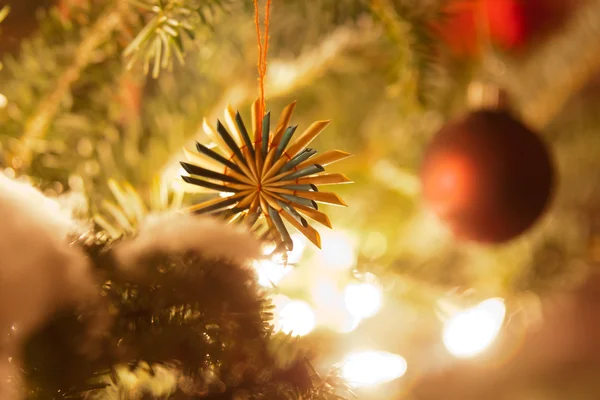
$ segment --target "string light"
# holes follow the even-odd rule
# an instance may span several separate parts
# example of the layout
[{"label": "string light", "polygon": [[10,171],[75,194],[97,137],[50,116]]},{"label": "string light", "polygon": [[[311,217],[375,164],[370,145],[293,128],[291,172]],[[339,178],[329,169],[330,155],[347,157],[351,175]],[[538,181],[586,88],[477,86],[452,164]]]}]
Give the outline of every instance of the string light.
[{"label": "string light", "polygon": [[505,318],[506,310],[503,299],[493,298],[482,302],[474,307],[458,313],[448,320],[445,325],[443,336],[444,345],[451,354],[459,358],[470,358],[479,354],[489,347],[494,341],[499,333]]},{"label": "string light", "polygon": [[336,322],[337,324],[331,328],[338,333],[342,334],[346,334],[350,333],[356,329],[360,325],[361,319],[351,314],[346,310],[342,310],[339,315]]},{"label": "string light", "polygon": [[323,264],[329,268],[341,270],[347,270],[353,267],[356,261],[355,249],[352,241],[349,236],[341,232],[335,232],[333,233],[327,233],[323,235],[323,241],[324,245],[320,255],[322,258]]},{"label": "string light", "polygon": [[278,323],[277,322],[278,327],[283,333],[290,334],[293,336],[304,336],[311,332],[315,327],[316,321],[315,315],[309,304],[303,301],[294,300],[284,305],[279,314]]},{"label": "string light", "polygon": [[381,290],[377,285],[366,283],[362,283],[360,284],[352,284],[347,286],[344,292],[344,299],[346,307],[348,310],[354,317],[362,319],[371,317],[377,313],[380,309],[382,304],[382,295]]},{"label": "string light", "polygon": [[378,351],[367,351],[365,352],[355,353],[348,355],[342,364],[341,372],[344,379],[353,387],[364,387],[373,386],[392,381],[401,377],[407,372],[407,363],[405,359],[398,355],[386,352]]},{"label": "string light", "polygon": [[304,253],[307,244],[306,239],[301,233],[295,233],[291,235],[293,243],[293,250],[289,252],[287,256],[288,258],[288,263],[293,264],[298,263],[301,259]]},{"label": "string light", "polygon": [[[303,235],[296,233],[291,236],[294,243],[294,249],[287,254],[287,263],[284,263],[283,260],[276,256],[270,260],[263,260],[254,262],[254,267],[258,275],[258,284],[264,287],[271,287],[280,283],[293,269],[292,265],[300,261],[301,258],[306,247],[306,240]],[[263,246],[263,254],[270,254],[275,248],[275,244],[268,244]]]},{"label": "string light", "polygon": [[269,260],[263,260],[252,263],[257,273],[258,277],[258,282],[260,286],[267,287],[272,287],[280,282],[293,268],[289,265],[279,263]]},{"label": "string light", "polygon": [[273,242],[268,242],[262,245],[262,254],[266,256],[271,254],[276,248],[277,247],[275,243]]}]

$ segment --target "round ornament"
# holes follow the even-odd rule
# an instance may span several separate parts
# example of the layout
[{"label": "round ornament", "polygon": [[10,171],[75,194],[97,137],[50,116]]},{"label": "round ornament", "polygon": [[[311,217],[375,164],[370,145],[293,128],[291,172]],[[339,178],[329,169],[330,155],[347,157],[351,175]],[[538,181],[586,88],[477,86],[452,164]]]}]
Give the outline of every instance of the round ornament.
[{"label": "round ornament", "polygon": [[458,238],[490,244],[507,242],[525,232],[539,219],[548,205],[552,194],[555,178],[553,162],[546,146],[539,136],[504,110],[478,110],[444,126],[430,144],[425,153],[421,174],[424,199],[435,214],[444,221]]},{"label": "round ornament", "polygon": [[452,0],[445,8],[448,16],[437,28],[439,35],[453,53],[458,56],[478,56],[484,43],[488,43],[504,50],[518,50],[527,46],[537,37],[544,35],[562,23],[566,16],[580,0]]}]

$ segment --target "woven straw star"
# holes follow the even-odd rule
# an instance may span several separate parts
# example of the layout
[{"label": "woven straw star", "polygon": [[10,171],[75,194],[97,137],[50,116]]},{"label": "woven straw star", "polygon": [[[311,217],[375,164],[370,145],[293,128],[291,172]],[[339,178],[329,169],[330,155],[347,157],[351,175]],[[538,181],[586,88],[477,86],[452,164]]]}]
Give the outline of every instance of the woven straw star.
[{"label": "woven straw star", "polygon": [[325,166],[349,157],[349,153],[334,149],[317,156],[317,151],[307,147],[324,129],[331,121],[317,121],[300,134],[294,136],[298,126],[288,126],[295,106],[295,102],[285,107],[275,128],[271,131],[271,117],[269,112],[259,119],[259,101],[252,106],[252,140],[241,117],[230,105],[225,111],[224,124],[218,121],[215,130],[205,120],[203,126],[205,132],[217,146],[213,148],[197,143],[198,154],[186,151],[189,162],[181,162],[182,166],[190,176],[182,176],[184,181],[199,188],[220,191],[221,196],[193,206],[189,210],[196,213],[226,214],[231,221],[241,218],[255,222],[259,217],[263,216],[275,241],[290,251],[294,246],[284,221],[293,226],[317,247],[321,247],[320,234],[308,223],[306,217],[331,228],[331,223],[327,215],[318,210],[317,203],[341,206],[347,206],[335,193],[318,192],[317,185],[351,183],[343,174],[323,172]]}]

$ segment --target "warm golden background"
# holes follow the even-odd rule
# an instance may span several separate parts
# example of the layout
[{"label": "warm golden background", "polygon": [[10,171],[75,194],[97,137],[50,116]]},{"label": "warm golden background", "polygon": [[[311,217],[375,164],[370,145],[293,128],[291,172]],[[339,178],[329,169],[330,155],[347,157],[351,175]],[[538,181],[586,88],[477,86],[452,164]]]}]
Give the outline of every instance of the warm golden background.
[{"label": "warm golden background", "polygon": [[[462,0],[407,1],[274,0],[272,12],[268,71],[266,79],[267,107],[276,115],[290,101],[299,100],[292,122],[304,127],[318,119],[334,120],[313,147],[343,149],[356,155],[331,169],[351,177],[356,183],[335,188],[350,207],[327,209],[335,229],[323,235],[323,250],[318,252],[298,239],[295,269],[269,276],[278,283],[278,299],[306,301],[315,321],[304,330],[295,325],[323,369],[357,350],[379,350],[403,356],[407,364],[406,375],[390,383],[356,391],[365,398],[531,400],[597,400],[600,368],[600,284],[593,271],[598,260],[600,147],[599,82],[600,0],[531,0],[521,13],[504,12],[501,3],[520,3],[516,0],[489,0],[493,41],[477,48],[470,24],[474,17],[456,5]],[[209,22],[187,46],[186,62],[152,80],[136,68],[127,72],[121,52],[139,31],[141,22],[125,9],[117,23],[97,22],[119,7],[117,0],[62,0],[56,9],[48,1],[4,0],[13,10],[1,26],[0,123],[2,167],[9,176],[26,174],[50,195],[83,202],[82,215],[103,214],[102,202],[111,197],[106,181],[129,182],[144,194],[157,176],[169,185],[177,180],[183,145],[192,148],[194,140],[208,142],[200,127],[205,116],[214,122],[229,102],[249,120],[250,105],[256,98],[256,42],[250,1],[229,1],[225,9],[206,14]],[[418,169],[426,144],[445,121],[465,112],[467,83],[477,79],[495,80],[509,91],[512,110],[546,139],[558,165],[559,183],[550,210],[533,230],[507,245],[492,248],[457,242],[422,205]],[[444,323],[450,313],[490,298],[502,298],[507,312],[498,337],[487,351],[468,361],[451,356],[443,344]],[[356,295],[343,296],[348,285],[365,278],[374,285]],[[374,297],[376,314],[356,323],[356,314]],[[440,10],[458,12],[458,17],[443,16]],[[477,324],[465,327],[467,333],[478,330]],[[198,201],[196,196],[186,195],[184,202]],[[391,368],[377,363],[370,370]]]}]

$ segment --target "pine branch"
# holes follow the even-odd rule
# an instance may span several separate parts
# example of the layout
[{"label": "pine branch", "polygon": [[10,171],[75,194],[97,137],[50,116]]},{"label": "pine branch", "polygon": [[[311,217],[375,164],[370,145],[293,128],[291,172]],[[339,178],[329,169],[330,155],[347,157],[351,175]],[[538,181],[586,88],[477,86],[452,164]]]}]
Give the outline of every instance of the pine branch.
[{"label": "pine branch", "polygon": [[[10,7],[7,5],[0,9],[0,25],[8,15],[10,11]],[[3,66],[2,62],[0,60],[0,71],[2,70]]]},{"label": "pine branch", "polygon": [[5,6],[1,9],[0,10],[0,22],[2,22],[8,15],[10,11],[10,7],[9,6]]},{"label": "pine branch", "polygon": [[154,0],[146,2],[142,0],[130,0],[132,4],[152,16],[149,21],[124,51],[124,55],[129,58],[128,69],[132,68],[136,63],[142,60],[144,73],[148,74],[152,65],[152,77],[157,79],[162,68],[172,70],[174,57],[183,65],[185,52],[184,39],[184,34],[191,40],[196,39],[196,31],[202,26],[211,24],[211,18],[217,10],[224,7],[225,0]]},{"label": "pine branch", "polygon": [[[273,99],[285,96],[308,85],[320,76],[325,75],[335,64],[335,60],[345,53],[357,48],[365,48],[371,45],[377,40],[379,32],[376,26],[367,24],[363,26],[343,26],[339,27],[323,38],[318,45],[303,52],[293,60],[275,59],[269,62],[266,78],[266,84],[269,89],[269,98]],[[223,91],[223,95],[219,98],[206,116],[210,120],[218,118],[228,104],[242,104],[251,102],[257,95],[257,90],[254,78],[252,81],[240,79]],[[195,134],[192,140],[201,140],[205,136],[202,126],[203,116],[199,116],[198,125],[194,130]],[[178,151],[167,165],[179,165],[182,156]]]},{"label": "pine branch", "polygon": [[[127,242],[108,242],[89,237],[77,242],[85,248],[102,283],[98,287],[107,303],[98,307],[112,310],[113,324],[88,347],[97,351],[83,351],[82,343],[89,342],[85,321],[77,312],[66,312],[58,315],[32,338],[26,348],[25,367],[30,400],[53,398],[53,393],[65,393],[68,399],[105,398],[110,394],[128,400],[137,389],[153,398],[164,398],[165,385],[176,399],[212,398],[217,399],[232,399],[244,393],[252,398],[286,399],[291,398],[330,399],[336,391],[343,390],[343,384],[330,377],[320,378],[300,355],[293,363],[281,367],[271,349],[276,338],[270,333],[271,306],[257,285],[255,273],[238,259],[230,258],[232,248],[248,247],[249,244],[235,242],[251,240],[251,236],[207,221],[197,223],[203,234],[212,239],[223,241],[228,250],[211,254],[203,249],[215,249],[210,243],[202,244],[202,238],[193,241],[193,247],[173,243],[156,246],[141,237]],[[165,381],[155,383],[163,388],[161,396],[152,386],[132,388],[120,371],[127,366],[133,375],[146,371]],[[141,246],[145,252],[132,253],[129,248]],[[160,367],[162,374],[155,373]]]},{"label": "pine branch", "polygon": [[508,72],[502,76],[503,81],[519,104],[524,119],[534,127],[544,127],[557,115],[571,97],[579,91],[600,68],[600,54],[596,51],[597,39],[600,34],[600,1],[592,0],[579,7],[564,29],[556,36],[536,49],[534,53],[523,62],[507,62]]},{"label": "pine branch", "polygon": [[23,133],[20,139],[21,143],[20,151],[13,155],[8,165],[12,165],[12,158],[17,158],[26,165],[30,164],[32,158],[31,143],[44,137],[50,124],[60,108],[62,100],[69,91],[74,83],[79,79],[82,72],[93,60],[94,52],[101,44],[105,42],[108,38],[119,25],[126,5],[125,0],[116,0],[115,4],[106,11],[94,24],[78,47],[73,57],[71,66],[65,70],[55,83],[54,87],[39,104],[37,109],[27,122]]},{"label": "pine branch", "polygon": [[[427,3],[410,0],[373,0],[370,5],[372,13],[381,21],[391,39],[397,46],[396,64],[399,68],[396,72],[404,82],[415,81],[414,91],[422,105],[427,106],[431,104],[432,97],[431,90],[431,77],[435,72],[437,63],[434,57],[438,43],[432,29],[432,21],[440,21],[446,16],[437,1]],[[412,71],[406,69],[407,64],[412,67]]]}]

